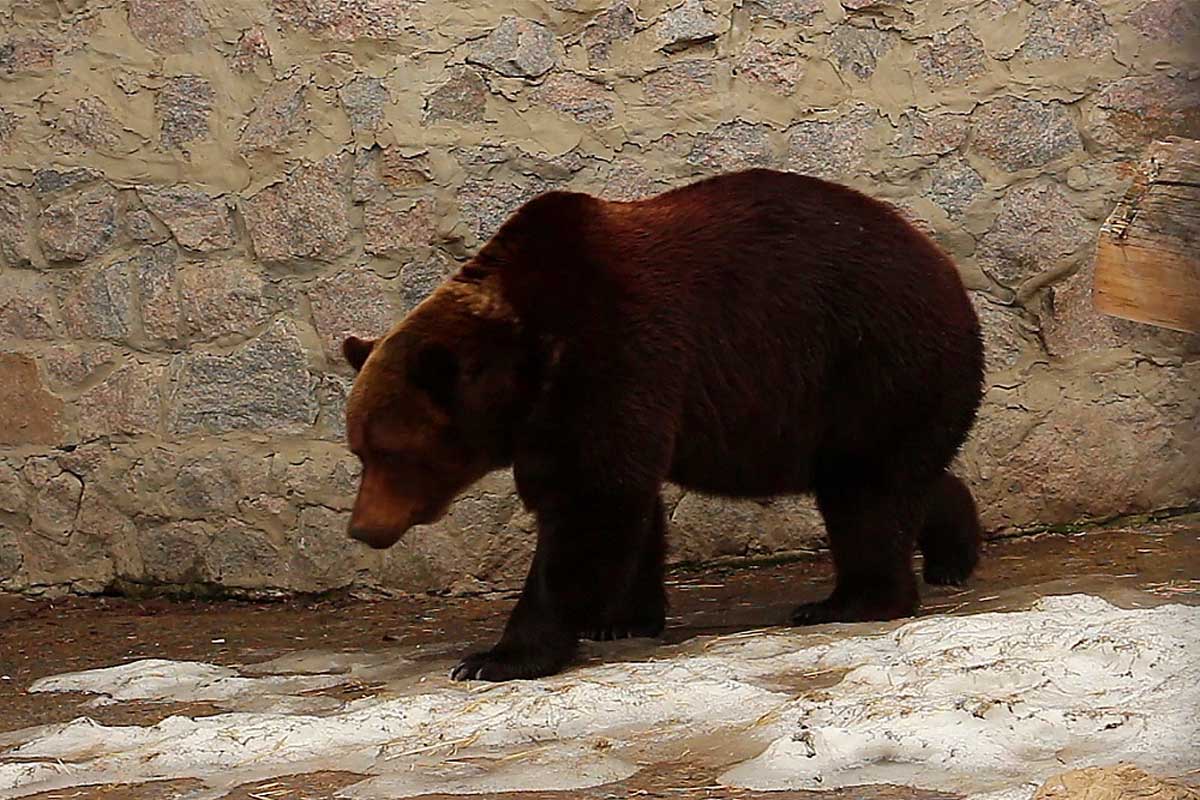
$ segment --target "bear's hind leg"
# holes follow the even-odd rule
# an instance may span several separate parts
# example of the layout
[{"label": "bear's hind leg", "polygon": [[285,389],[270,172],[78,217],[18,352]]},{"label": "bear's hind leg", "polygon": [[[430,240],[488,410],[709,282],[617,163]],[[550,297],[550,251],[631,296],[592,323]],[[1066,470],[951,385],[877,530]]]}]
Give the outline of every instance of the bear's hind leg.
[{"label": "bear's hind leg", "polygon": [[922,517],[920,496],[894,486],[853,484],[845,485],[835,482],[817,486],[817,502],[825,522],[836,573],[836,583],[832,594],[824,600],[800,605],[792,614],[792,623],[798,625],[894,619],[914,614],[920,602],[911,561],[918,525]]},{"label": "bear's hind leg", "polygon": [[657,500],[648,535],[642,540],[636,571],[627,590],[613,600],[612,606],[593,618],[579,621],[579,636],[584,639],[603,641],[642,637],[655,638],[661,634],[665,626],[667,603],[664,581],[666,538],[666,525],[665,512],[660,496]]},{"label": "bear's hind leg", "polygon": [[959,585],[969,578],[978,562],[981,537],[981,527],[975,503],[968,488],[961,480],[946,471],[930,492],[926,517],[917,539],[924,558],[923,574],[926,582],[933,585]]}]

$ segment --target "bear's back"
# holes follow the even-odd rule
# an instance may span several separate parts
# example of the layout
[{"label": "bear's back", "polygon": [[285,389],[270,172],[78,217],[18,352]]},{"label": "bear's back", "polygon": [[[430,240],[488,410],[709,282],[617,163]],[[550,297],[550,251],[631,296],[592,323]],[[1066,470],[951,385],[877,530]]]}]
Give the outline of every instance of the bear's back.
[{"label": "bear's back", "polygon": [[714,492],[763,494],[803,488],[817,451],[865,454],[889,445],[929,418],[946,419],[946,442],[929,442],[930,450],[955,449],[980,399],[983,363],[978,321],[953,262],[928,238],[890,206],[847,187],[796,174],[757,169],[714,177],[642,200],[612,203],[583,193],[551,192],[525,204],[476,257],[483,269],[499,269],[505,295],[526,325],[568,342],[606,377],[604,391],[620,397],[645,392],[637,402],[657,408],[677,407],[674,479]]},{"label": "bear's back", "polygon": [[622,288],[623,302],[638,303],[691,334],[693,346],[711,346],[724,342],[743,353],[765,350],[795,358],[797,350],[829,357],[849,351],[882,359],[900,355],[908,339],[918,337],[965,342],[967,351],[978,336],[978,322],[954,263],[939,247],[889,205],[847,187],[807,176],[762,169],[719,176],[641,201],[599,204],[595,229],[578,237],[583,249],[598,265],[591,268]]},{"label": "bear's back", "polygon": [[[981,393],[983,362],[978,321],[952,260],[890,206],[854,190],[815,178],[769,170],[752,170],[713,178],[635,203],[606,205],[614,227],[603,237],[610,249],[605,264],[673,337],[682,339],[688,370],[677,459],[683,482],[711,490],[762,493],[805,486],[812,455],[822,448],[850,452],[887,451],[883,443],[926,418],[944,418],[953,432],[975,412]],[[753,476],[736,470],[737,463],[755,463]],[[942,450],[960,445],[956,432],[952,442],[928,444]]]}]

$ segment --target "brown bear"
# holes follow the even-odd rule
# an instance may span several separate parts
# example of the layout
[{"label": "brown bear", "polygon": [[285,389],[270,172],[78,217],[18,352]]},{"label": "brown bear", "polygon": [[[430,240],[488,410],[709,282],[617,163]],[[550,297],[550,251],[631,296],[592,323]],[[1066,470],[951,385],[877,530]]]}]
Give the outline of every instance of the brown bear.
[{"label": "brown bear", "polygon": [[647,199],[615,203],[582,193],[555,191],[538,196],[516,211],[474,257],[378,341],[347,338],[343,354],[358,373],[347,404],[347,439],[364,466],[349,535],[378,549],[393,545],[411,526],[437,521],[457,494],[490,471],[512,466],[520,498],[538,519],[537,546],[528,577],[498,645],[466,657],[451,673],[455,679],[502,680],[550,675],[570,663],[579,637],[602,639],[660,635],[667,605],[663,582],[666,523],[659,488],[668,480],[692,490],[732,498],[812,492],[825,521],[837,582],[829,598],[796,608],[794,624],[893,619],[915,613],[919,596],[910,558],[919,544],[928,583],[966,580],[978,560],[979,524],[971,494],[947,469],[973,423],[982,394],[983,354],[978,320],[952,261],[891,207],[844,186],[795,174],[757,168],[706,179]]}]

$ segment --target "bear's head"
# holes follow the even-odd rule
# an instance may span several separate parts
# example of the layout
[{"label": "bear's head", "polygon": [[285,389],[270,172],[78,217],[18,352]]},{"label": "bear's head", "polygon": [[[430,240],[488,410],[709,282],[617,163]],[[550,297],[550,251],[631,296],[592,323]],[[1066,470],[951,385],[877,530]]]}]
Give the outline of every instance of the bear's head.
[{"label": "bear's head", "polygon": [[343,354],[357,373],[347,404],[346,428],[349,446],[363,464],[360,484],[350,524],[350,536],[375,548],[386,548],[397,542],[410,527],[440,520],[455,497],[487,473],[511,464],[515,427],[531,391],[530,359],[516,315],[500,294],[495,277],[481,279],[466,269],[446,282],[383,337],[371,341],[349,336],[343,344]]}]

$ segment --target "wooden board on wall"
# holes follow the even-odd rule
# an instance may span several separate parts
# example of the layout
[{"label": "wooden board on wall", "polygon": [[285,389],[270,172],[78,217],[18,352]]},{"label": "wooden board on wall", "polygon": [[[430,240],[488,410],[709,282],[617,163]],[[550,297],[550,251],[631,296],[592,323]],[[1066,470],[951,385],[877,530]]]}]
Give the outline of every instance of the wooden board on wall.
[{"label": "wooden board on wall", "polygon": [[1134,183],[1101,229],[1096,252],[1093,297],[1097,310],[1113,316],[1182,331],[1200,333],[1200,141],[1174,137],[1151,144]]}]

